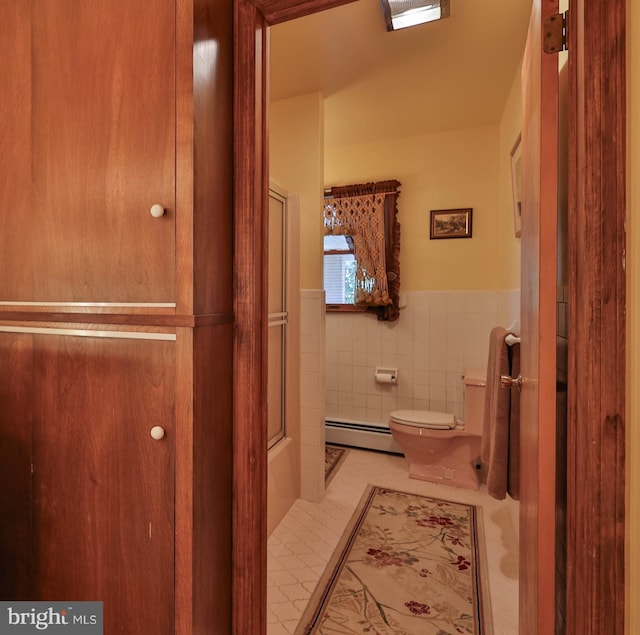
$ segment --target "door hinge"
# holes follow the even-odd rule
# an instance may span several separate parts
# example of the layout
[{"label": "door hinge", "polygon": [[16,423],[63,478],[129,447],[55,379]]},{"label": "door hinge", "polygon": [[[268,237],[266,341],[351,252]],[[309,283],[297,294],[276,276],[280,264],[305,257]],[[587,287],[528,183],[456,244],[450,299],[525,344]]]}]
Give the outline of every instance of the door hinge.
[{"label": "door hinge", "polygon": [[568,11],[563,14],[555,14],[550,16],[545,19],[543,24],[544,28],[543,47],[545,53],[554,54],[564,50],[568,50],[567,41],[567,35]]}]

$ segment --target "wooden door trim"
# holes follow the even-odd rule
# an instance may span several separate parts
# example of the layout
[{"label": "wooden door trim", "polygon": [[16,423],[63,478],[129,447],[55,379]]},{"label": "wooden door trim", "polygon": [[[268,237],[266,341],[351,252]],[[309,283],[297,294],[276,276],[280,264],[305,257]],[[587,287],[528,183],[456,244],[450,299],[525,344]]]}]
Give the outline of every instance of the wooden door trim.
[{"label": "wooden door trim", "polygon": [[354,0],[255,0],[252,2],[262,14],[269,26],[308,15],[354,2]]},{"label": "wooden door trim", "polygon": [[233,407],[234,413],[233,454],[233,546],[232,613],[233,633],[240,635],[258,635],[266,632],[267,483],[266,334],[267,301],[265,272],[266,244],[265,237],[268,202],[266,107],[266,19],[249,0],[237,0],[234,4],[235,77],[234,95],[235,192],[234,215],[234,310],[235,314]]},{"label": "wooden door trim", "polygon": [[569,309],[568,451],[567,514],[567,633],[585,634],[610,633],[620,635],[624,632],[625,582],[625,317],[625,274],[624,270],[626,197],[625,62],[625,0],[612,0],[605,5],[579,0],[572,0],[569,25],[570,121],[570,172],[569,239],[570,248]]}]

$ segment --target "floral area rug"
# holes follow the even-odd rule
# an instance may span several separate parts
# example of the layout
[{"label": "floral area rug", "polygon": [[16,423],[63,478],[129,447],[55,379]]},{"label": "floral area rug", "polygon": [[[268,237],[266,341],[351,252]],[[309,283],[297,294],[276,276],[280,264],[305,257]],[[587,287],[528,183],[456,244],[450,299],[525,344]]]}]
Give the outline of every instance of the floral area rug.
[{"label": "floral area rug", "polygon": [[346,448],[325,444],[325,486],[334,477],[339,467],[345,459],[349,451]]},{"label": "floral area rug", "polygon": [[314,594],[295,634],[347,635],[358,634],[395,635],[455,635],[460,634],[487,635],[491,634],[490,606],[488,594],[482,589],[478,509],[474,506],[392,490],[370,485]]}]

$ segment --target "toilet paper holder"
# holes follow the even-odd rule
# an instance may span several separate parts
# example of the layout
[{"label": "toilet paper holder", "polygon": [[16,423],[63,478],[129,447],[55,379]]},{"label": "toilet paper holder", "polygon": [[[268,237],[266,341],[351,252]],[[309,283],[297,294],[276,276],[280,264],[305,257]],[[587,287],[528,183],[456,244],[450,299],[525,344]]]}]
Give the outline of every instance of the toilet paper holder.
[{"label": "toilet paper holder", "polygon": [[392,384],[397,384],[398,378],[398,368],[388,368],[376,367],[375,374],[375,380],[377,383]]}]

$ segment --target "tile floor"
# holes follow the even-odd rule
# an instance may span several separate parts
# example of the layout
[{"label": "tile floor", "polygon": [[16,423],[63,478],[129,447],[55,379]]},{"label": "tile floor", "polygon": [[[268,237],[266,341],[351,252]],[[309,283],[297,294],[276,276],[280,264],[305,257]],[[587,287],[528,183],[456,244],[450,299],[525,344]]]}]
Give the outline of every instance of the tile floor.
[{"label": "tile floor", "polygon": [[479,491],[472,491],[409,479],[404,457],[352,449],[328,487],[323,500],[319,503],[298,500],[273,532],[268,541],[267,635],[287,635],[293,633],[313,591],[367,485],[372,484],[473,504],[481,508],[488,570],[494,635],[518,635],[518,551],[513,519],[517,517],[517,504],[510,500],[498,501],[488,496],[483,485]]}]

